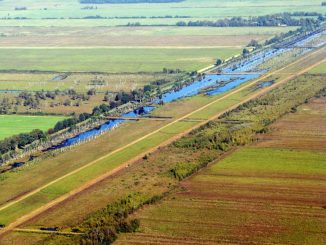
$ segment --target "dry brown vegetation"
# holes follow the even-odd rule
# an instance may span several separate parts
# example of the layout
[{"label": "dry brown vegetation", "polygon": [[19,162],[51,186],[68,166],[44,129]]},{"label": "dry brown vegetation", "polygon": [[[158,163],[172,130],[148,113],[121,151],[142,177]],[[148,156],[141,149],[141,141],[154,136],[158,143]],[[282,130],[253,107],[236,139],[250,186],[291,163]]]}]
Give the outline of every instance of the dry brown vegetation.
[{"label": "dry brown vegetation", "polygon": [[[128,188],[128,187],[132,188],[138,185],[136,184],[135,180],[138,180],[138,178],[136,179],[132,179],[129,185],[125,186]],[[156,175],[160,176],[160,173],[163,173],[164,174],[165,173],[160,171],[165,169],[161,167],[160,169],[159,167],[160,172],[155,172],[155,177],[157,177]],[[185,156],[191,156],[192,159],[195,158],[193,154],[192,156],[189,152],[188,155]],[[163,187],[159,184],[162,182],[160,180],[158,185],[153,185],[156,186]],[[169,182],[167,189],[170,185],[174,183]],[[54,217],[63,217],[61,216],[55,215]],[[139,178],[143,177],[142,176],[141,174]],[[74,209],[73,209],[73,211],[78,211]],[[162,161],[161,159],[158,164]],[[163,174],[163,179],[165,177]],[[147,181],[143,182],[143,183],[147,183],[145,182]],[[168,153],[170,154],[169,150]],[[185,155],[185,153],[182,154]],[[147,170],[145,169],[144,169],[145,171]],[[163,186],[164,187],[166,188],[167,187]],[[285,82],[287,81],[286,79]],[[179,158],[178,160],[180,160]],[[133,175],[132,177],[134,177]],[[107,194],[106,192],[105,194]]]},{"label": "dry brown vegetation", "polygon": [[176,46],[180,47],[195,46],[244,46],[248,44],[251,39],[262,41],[277,33],[289,31],[287,28],[243,28],[235,33],[231,28],[220,28],[216,30],[209,28],[202,28],[158,27],[114,27],[116,28],[108,27],[67,27],[63,28],[55,27],[50,28],[46,27],[0,27],[0,33],[6,36],[0,37],[0,46],[9,47],[25,46],[36,47],[40,46],[55,47],[82,47],[86,48],[94,46],[151,46],[155,47],[160,46]]},{"label": "dry brown vegetation", "polygon": [[311,150],[326,151],[326,101],[325,96],[321,98],[315,98],[308,103],[304,105],[294,114],[288,115],[281,120],[272,125],[272,133],[259,136],[260,143],[257,146],[264,147],[299,149],[303,150],[306,149]]},{"label": "dry brown vegetation", "polygon": [[[236,153],[226,158],[220,163],[211,167],[183,183],[178,193],[157,206],[146,209],[135,216],[141,218],[142,226],[140,234],[124,235],[118,243],[138,244],[144,243],[172,243],[176,241],[182,244],[190,243],[205,244],[220,242],[236,243],[240,241],[249,243],[256,242],[264,242],[265,237],[272,241],[278,236],[280,240],[285,239],[300,239],[301,230],[293,231],[298,228],[296,223],[292,226],[291,221],[303,223],[303,218],[312,217],[312,219],[305,223],[302,229],[310,228],[310,221],[314,222],[313,217],[320,216],[320,212],[323,201],[319,196],[323,191],[318,185],[320,179],[324,178],[323,174],[315,175],[319,168],[309,169],[303,176],[298,169],[294,168],[297,160],[306,161],[310,164],[309,158],[313,155],[315,161],[320,162],[325,155],[318,155],[277,150],[275,151],[264,148],[254,147]],[[169,191],[178,183],[171,176],[170,170],[176,163],[197,161],[210,154],[208,160],[218,156],[218,152],[208,151],[168,147],[154,154],[112,177],[75,196],[37,217],[24,227],[33,228],[58,226],[64,229],[78,225],[87,216],[93,211],[103,207],[108,203],[131,192],[141,192],[147,195]],[[279,168],[279,163],[274,166],[270,166],[277,157],[282,161],[286,159],[290,167]],[[303,215],[294,220],[292,214],[307,211],[307,204],[315,206],[307,215]],[[18,236],[22,239],[25,235],[14,233],[7,237],[4,241],[11,241]],[[276,214],[280,215],[277,222],[270,217]],[[308,239],[319,239],[319,236],[309,235]],[[58,241],[63,242],[65,237],[57,237]],[[313,190],[314,194],[308,194],[308,190]],[[78,208],[88,206],[87,210]],[[319,226],[314,229],[319,232]],[[202,221],[202,216],[207,218]],[[290,178],[290,184],[286,185]]]},{"label": "dry brown vegetation", "polygon": [[309,103],[300,107],[297,113],[289,114],[271,126],[271,133],[259,137],[259,142],[253,146],[237,151],[209,168],[182,183],[183,190],[158,205],[143,210],[134,216],[140,218],[142,224],[140,233],[122,235],[116,244],[172,244],[176,242],[180,244],[213,244],[220,243],[243,244],[268,244],[272,243],[291,244],[325,244],[325,229],[326,221],[323,208],[326,202],[325,183],[326,178],[325,165],[325,138],[326,124],[325,119],[325,97],[312,99]]}]

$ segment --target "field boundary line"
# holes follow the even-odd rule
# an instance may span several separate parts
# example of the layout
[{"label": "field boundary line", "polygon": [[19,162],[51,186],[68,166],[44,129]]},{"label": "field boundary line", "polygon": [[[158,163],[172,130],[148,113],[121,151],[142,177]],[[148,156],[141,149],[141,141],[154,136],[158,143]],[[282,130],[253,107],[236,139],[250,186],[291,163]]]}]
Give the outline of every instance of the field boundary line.
[{"label": "field boundary line", "polygon": [[[141,153],[117,167],[101,175],[73,190],[66,193],[29,213],[26,214],[17,219],[6,227],[0,230],[0,237],[10,231],[52,207],[62,202],[101,181],[109,177],[123,169],[129,166],[129,164],[138,160],[145,154],[153,152],[160,147],[165,146],[187,134],[193,130],[205,124],[210,121],[215,119],[227,111],[231,110],[246,102],[251,100],[292,79],[302,74],[325,61],[326,59],[321,60],[291,76],[283,79],[278,82],[255,93],[238,103],[228,108],[208,119],[173,137],[150,149],[145,152]],[[131,142],[126,145],[115,150],[87,164],[48,183],[5,205],[0,208],[1,211],[35,194],[55,183],[80,171],[89,167],[98,162],[139,142],[149,137],[174,124],[183,120],[196,113],[201,111],[214,104],[248,88],[260,81],[301,61],[306,59],[315,54],[322,51],[324,47],[321,48],[297,60],[278,70],[268,73],[253,81],[230,92],[223,96],[218,98],[203,106],[169,123],[138,139]]]},{"label": "field boundary line", "polygon": [[57,231],[42,230],[34,229],[27,229],[21,228],[17,228],[12,230],[16,232],[27,233],[32,233],[47,234],[64,235],[76,236],[77,235],[83,235],[84,233],[77,232],[73,232]]},{"label": "field boundary line", "polygon": [[[38,188],[33,191],[26,194],[15,200],[0,207],[0,211],[1,211],[13,205],[18,202],[23,200],[32,195],[59,181],[76,173],[92,165],[97,162],[102,160],[139,142],[144,139],[149,137],[170,126],[178,122],[188,118],[190,116],[210,106],[215,103],[220,101],[238,92],[243,90],[260,81],[282,70],[287,68],[287,67],[297,63],[306,58],[316,53],[322,49],[314,52],[307,56],[305,56],[295,62],[292,63],[287,66],[280,69],[264,75],[257,79],[244,86],[242,86],[211,102],[181,117],[180,117],[173,121],[157,129],[152,132],[133,141],[124,146],[120,147],[101,157],[94,160],[89,163],[66,174]],[[270,88],[274,85],[267,87]]]}]

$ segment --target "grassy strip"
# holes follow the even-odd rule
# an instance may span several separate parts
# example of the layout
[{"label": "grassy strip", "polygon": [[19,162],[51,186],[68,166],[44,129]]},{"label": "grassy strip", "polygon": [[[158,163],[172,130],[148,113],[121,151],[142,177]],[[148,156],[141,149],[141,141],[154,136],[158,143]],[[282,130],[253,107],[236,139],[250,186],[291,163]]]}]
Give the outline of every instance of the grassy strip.
[{"label": "grassy strip", "polygon": [[[94,176],[105,169],[107,171],[113,168],[110,165],[113,158],[114,166],[120,165],[126,158],[118,152],[113,155],[110,155],[110,159],[103,159],[95,164],[83,169],[75,175],[71,175],[43,189],[39,192],[15,204],[1,212],[1,221],[9,222],[14,219],[21,216],[25,213],[30,211],[34,208],[39,207],[43,204],[48,203],[49,200],[52,200],[56,197],[60,196],[61,193],[70,191],[75,186],[79,186],[83,183],[85,183],[90,176]],[[127,151],[121,151],[129,157],[133,156],[137,156],[141,153],[154,146],[163,139],[171,138],[171,134],[167,134],[171,129],[171,132],[184,132],[186,128],[193,128],[185,123],[178,122],[164,128],[163,132],[158,132],[138,142],[137,146],[133,145],[125,149]],[[232,92],[228,98],[233,102],[233,105],[239,104],[237,99],[238,93],[242,93],[242,89],[240,92]],[[209,109],[211,106],[215,106],[223,100],[219,100],[206,106],[205,109]],[[250,94],[253,92],[249,89],[246,94]],[[215,110],[212,116],[217,114],[219,112]],[[244,99],[250,96],[243,96]],[[52,186],[57,186],[57,188],[53,188]],[[27,205],[31,204],[32,208]]]},{"label": "grassy strip", "polygon": [[314,74],[325,74],[326,72],[326,62],[323,63],[316,67],[312,69],[309,73]]},{"label": "grassy strip", "polygon": [[[226,152],[235,146],[244,145],[252,142],[256,133],[265,132],[268,125],[285,114],[291,112],[299,105],[303,103],[309,98],[313,96],[326,86],[326,83],[320,78],[316,78],[312,81],[308,82],[307,78],[304,77],[294,80],[283,86],[275,89],[260,98],[248,102],[232,111],[221,116],[220,119],[229,120],[251,119],[250,123],[245,122],[241,124],[223,124],[218,121],[213,121],[192,132],[191,134],[175,142],[171,147],[190,149],[197,151],[209,150],[210,151]],[[126,222],[127,214],[121,216],[120,222],[115,221],[116,215],[108,213],[105,209],[94,214],[84,223],[80,226],[82,230],[87,233],[84,237],[84,240],[90,242],[105,242],[110,243],[116,239],[116,233],[125,232],[120,229],[120,224],[132,224],[133,220]],[[171,177],[180,181],[208,164],[212,159],[208,158],[204,162],[201,155],[200,159],[195,157],[193,162],[176,162],[170,165],[174,166],[168,172]],[[260,166],[249,164],[249,170],[264,171],[266,164]],[[139,203],[138,196],[128,199],[128,203]],[[166,154],[170,150],[163,151],[156,154]],[[275,171],[282,169],[281,165],[275,167]],[[109,226],[104,222],[104,226],[102,220],[109,220]],[[126,232],[133,232],[135,229],[126,229]],[[111,226],[115,227],[115,232],[112,232]],[[290,164],[287,169],[292,169]],[[232,162],[233,166],[238,167]],[[220,165],[216,165],[218,169]],[[252,157],[246,159],[252,159]]]}]

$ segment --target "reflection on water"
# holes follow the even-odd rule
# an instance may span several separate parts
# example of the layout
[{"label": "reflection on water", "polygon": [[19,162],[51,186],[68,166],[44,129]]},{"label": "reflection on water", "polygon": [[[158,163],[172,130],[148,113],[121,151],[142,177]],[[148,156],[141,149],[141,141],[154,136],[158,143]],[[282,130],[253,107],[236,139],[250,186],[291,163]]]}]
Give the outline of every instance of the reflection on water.
[{"label": "reflection on water", "polygon": [[[274,57],[290,50],[285,46],[285,48],[263,50],[247,58],[237,62],[235,62],[223,68],[222,73],[228,73],[226,74],[205,75],[202,79],[198,80],[175,91],[171,91],[163,94],[161,99],[157,99],[153,101],[157,103],[161,101],[166,103],[187,97],[194,96],[205,90],[205,94],[209,96],[216,95],[230,90],[250,80],[258,78],[262,74],[267,72],[269,70],[259,70],[259,65]],[[124,118],[123,119],[109,120],[98,127],[80,134],[72,138],[66,140],[60,144],[52,147],[46,150],[63,148],[64,147],[73,145],[91,138],[109,130],[125,122]],[[133,118],[149,114],[156,107],[143,107],[136,110],[123,114],[122,117],[129,118]],[[325,31],[321,33],[313,34],[308,37],[300,38],[288,45],[300,47],[311,41],[324,35]],[[271,86],[272,82],[268,82],[261,84],[261,87]],[[300,53],[303,54],[310,50],[310,48],[303,48]],[[315,45],[320,46],[326,42],[323,40]],[[55,80],[64,78],[60,75],[53,79]],[[14,91],[18,90],[4,90],[7,92]]]},{"label": "reflection on water", "polygon": [[[46,150],[48,150],[57,149],[73,145],[78,143],[89,139],[93,137],[101,134],[119,125],[125,121],[124,119],[111,119],[106,122],[98,127],[88,131],[82,133],[72,138],[70,138],[64,141],[58,145],[52,147]],[[135,118],[141,115],[145,115],[150,113],[155,107],[151,107],[147,106],[149,107],[143,107],[127,113],[123,114],[122,117],[129,118]]]}]

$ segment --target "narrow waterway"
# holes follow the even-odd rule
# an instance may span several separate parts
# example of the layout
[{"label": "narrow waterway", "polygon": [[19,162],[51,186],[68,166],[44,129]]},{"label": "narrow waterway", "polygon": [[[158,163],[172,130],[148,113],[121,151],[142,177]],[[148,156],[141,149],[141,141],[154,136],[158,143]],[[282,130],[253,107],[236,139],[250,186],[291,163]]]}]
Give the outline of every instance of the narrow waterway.
[{"label": "narrow waterway", "polygon": [[[279,55],[289,51],[289,45],[292,47],[303,47],[306,43],[314,41],[316,38],[321,40],[315,44],[317,48],[325,44],[326,40],[320,37],[325,37],[325,31],[318,33],[314,33],[304,38],[298,38],[297,41],[292,41],[291,43],[284,46],[284,48],[263,50],[254,55],[240,61],[230,64],[223,69],[221,74],[206,75],[190,84],[185,86],[178,90],[164,93],[160,99],[158,98],[153,101],[157,103],[161,101],[165,103],[172,102],[183,98],[197,95],[202,92],[208,96],[214,96],[228,91],[244,83],[257,78],[262,74],[266,73],[269,69],[259,69],[259,66],[268,60]],[[111,119],[98,127],[82,133],[48,149],[49,150],[58,149],[74,145],[92,138],[116,127],[127,121],[123,119]],[[136,110],[123,114],[121,117],[132,118],[149,115],[156,107],[143,107]],[[312,49],[310,47],[300,49],[300,56]],[[0,92],[10,92],[10,90],[0,90]],[[264,84],[261,86],[268,86],[269,84]],[[15,92],[13,89],[11,92]]]},{"label": "narrow waterway", "polygon": [[[163,101],[165,103],[172,102],[183,98],[197,95],[204,90],[207,96],[214,96],[228,91],[244,83],[257,78],[262,74],[266,73],[269,70],[258,70],[259,65],[274,57],[290,50],[289,48],[282,48],[278,49],[272,49],[264,50],[243,60],[236,62],[225,67],[221,72],[226,74],[219,74],[207,75],[200,79],[175,91],[170,91],[162,95],[161,99],[156,99],[155,102]],[[109,120],[100,126],[91,130],[82,133],[72,138],[66,140],[60,144],[51,148],[52,149],[56,149],[73,145],[91,138],[112,129],[125,122],[127,120],[120,119],[116,120]],[[315,39],[319,39],[323,35],[325,35],[325,31],[322,32],[313,34],[304,38],[298,38],[296,42],[292,42],[286,46],[289,46],[290,44],[294,47],[304,46],[308,42],[310,42]],[[122,117],[131,118],[147,115],[156,108],[154,107],[143,107],[136,110],[123,114]],[[312,48],[302,48],[301,54],[303,54]],[[322,41],[316,44],[318,47],[324,44],[326,40]],[[238,74],[242,72],[245,74]]]}]

